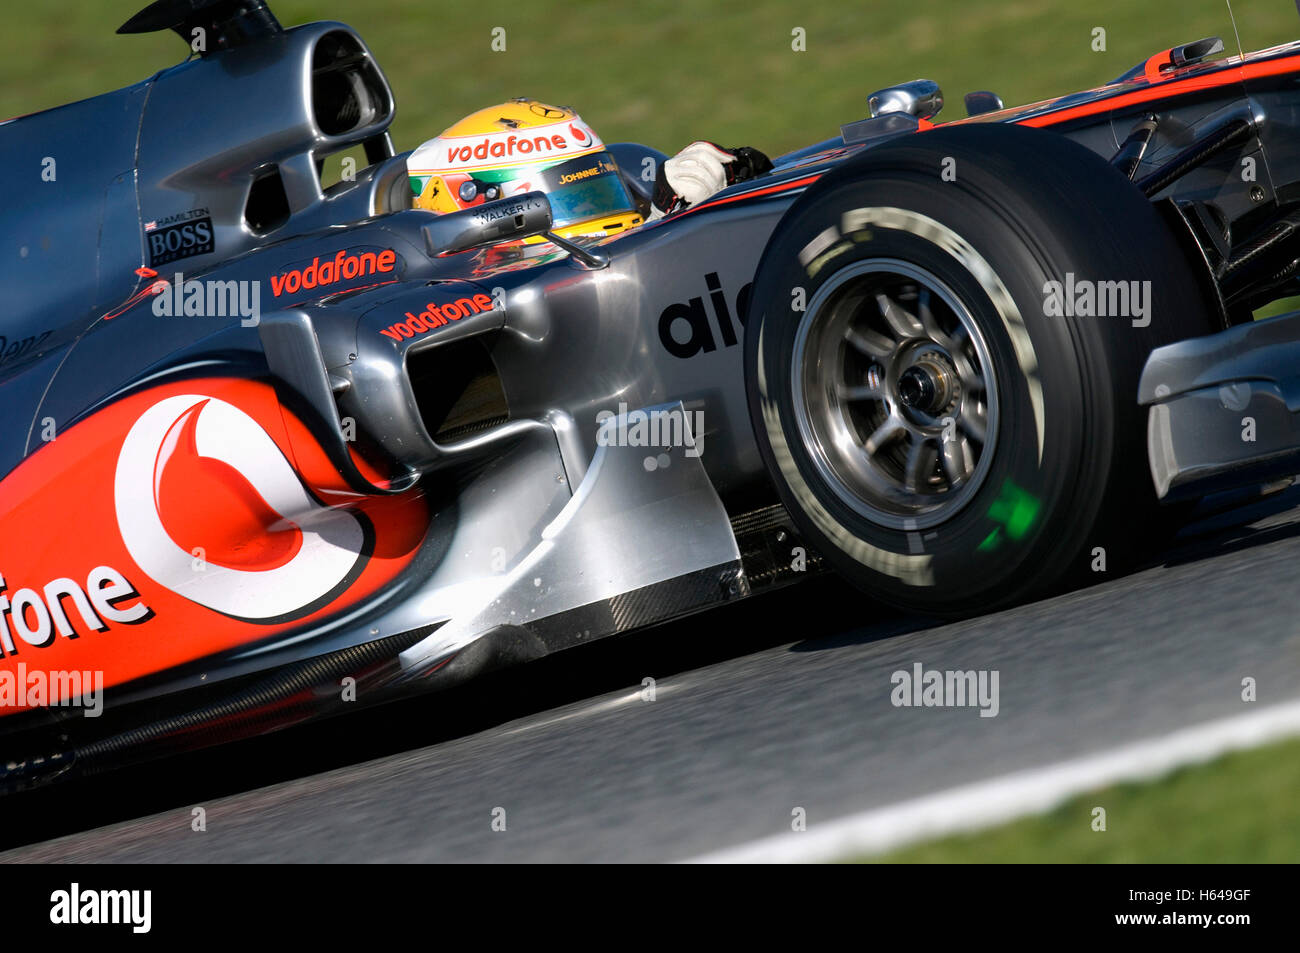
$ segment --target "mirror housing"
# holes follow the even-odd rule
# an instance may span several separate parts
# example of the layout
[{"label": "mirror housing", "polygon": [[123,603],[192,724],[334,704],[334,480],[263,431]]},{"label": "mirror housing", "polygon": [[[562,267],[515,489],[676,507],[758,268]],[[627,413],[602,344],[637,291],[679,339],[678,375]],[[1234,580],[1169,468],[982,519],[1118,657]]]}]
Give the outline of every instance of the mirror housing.
[{"label": "mirror housing", "polygon": [[487,202],[472,208],[438,215],[422,227],[427,253],[431,256],[460,252],[482,245],[523,239],[546,234],[551,230],[553,218],[551,207],[544,192],[534,191],[518,196]]},{"label": "mirror housing", "polygon": [[976,91],[965,94],[964,101],[968,116],[975,116],[1002,110],[1004,106],[1003,100],[993,92],[987,91]]},{"label": "mirror housing", "polygon": [[943,96],[939,85],[932,80],[919,79],[873,92],[868,98],[868,104],[871,116],[876,117],[892,113],[904,113],[920,119],[929,120],[939,113],[944,104]]}]

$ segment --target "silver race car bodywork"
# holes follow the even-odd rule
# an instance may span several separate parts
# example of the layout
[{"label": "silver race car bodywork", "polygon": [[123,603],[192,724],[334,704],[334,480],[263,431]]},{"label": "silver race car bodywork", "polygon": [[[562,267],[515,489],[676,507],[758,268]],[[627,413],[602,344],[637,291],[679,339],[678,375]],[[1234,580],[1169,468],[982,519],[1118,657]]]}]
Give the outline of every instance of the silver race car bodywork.
[{"label": "silver race car bodywork", "polygon": [[[550,211],[539,193],[444,217],[412,208],[404,156],[395,154],[387,130],[393,117],[392,93],[361,39],[340,22],[281,29],[260,5],[242,19],[216,3],[196,13],[221,42],[212,50],[126,89],[0,125],[4,181],[28,183],[4,211],[4,233],[21,252],[0,265],[8,314],[0,330],[1,571],[11,594],[112,567],[121,579],[27,600],[38,623],[9,614],[4,664],[66,653],[97,640],[163,640],[169,649],[135,649],[128,667],[110,645],[88,663],[107,671],[113,726],[67,746],[36,744],[43,767],[18,759],[13,776],[194,742],[193,725],[208,723],[223,737],[336,708],[333,689],[351,676],[367,701],[699,611],[805,575],[820,559],[806,552],[773,489],[752,425],[744,359],[745,325],[759,259],[790,208],[831,170],[929,124],[902,108],[851,124],[839,136],[776,160],[771,173],[623,235],[575,246],[546,236]],[[166,507],[158,461],[187,426],[260,491],[278,475],[240,470],[240,440],[283,456],[307,491],[298,511],[269,507],[340,566],[336,585],[284,582],[284,599],[249,594],[248,543],[231,543],[234,554],[192,589],[157,558],[143,529]],[[1052,127],[1106,157],[1123,145],[1133,111],[1114,87],[978,119]],[[1194,165],[1167,194],[1213,196],[1222,215],[1236,221],[1256,206],[1246,186]],[[1241,87],[1227,85],[1183,103],[1172,90],[1166,108],[1189,131],[1211,128],[1242,109]],[[49,706],[0,718],[0,739],[62,737],[72,715]],[[633,143],[611,147],[629,189],[647,209],[651,186],[639,173],[665,157]],[[351,180],[321,188],[323,157],[361,144],[370,163]],[[79,498],[50,499],[43,481],[84,467]],[[1180,144],[1139,156],[1131,170],[1159,170]],[[266,556],[268,588],[300,555]],[[133,20],[136,29],[189,29],[190,20]],[[207,503],[197,488],[181,521],[199,524]],[[125,484],[154,479],[153,508]],[[40,520],[52,534],[42,541],[14,536]],[[154,469],[140,469],[124,448],[139,445]]]}]

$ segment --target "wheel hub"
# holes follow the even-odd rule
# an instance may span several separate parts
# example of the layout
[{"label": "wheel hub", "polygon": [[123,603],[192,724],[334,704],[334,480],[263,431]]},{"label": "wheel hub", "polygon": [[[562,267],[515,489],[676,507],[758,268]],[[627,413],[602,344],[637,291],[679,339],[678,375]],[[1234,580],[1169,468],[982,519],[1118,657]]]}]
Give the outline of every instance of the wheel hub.
[{"label": "wheel hub", "polygon": [[844,503],[877,523],[898,529],[922,529],[945,520],[968,501],[981,484],[990,466],[997,425],[997,391],[987,344],[970,311],[938,277],[917,265],[893,259],[872,259],[843,268],[815,293],[797,331],[792,359],[795,378],[795,413],[801,436],[825,485]]},{"label": "wheel hub", "polygon": [[900,375],[895,389],[900,403],[909,410],[933,418],[950,406],[958,390],[955,370],[947,360],[937,354],[927,356],[906,368]]}]

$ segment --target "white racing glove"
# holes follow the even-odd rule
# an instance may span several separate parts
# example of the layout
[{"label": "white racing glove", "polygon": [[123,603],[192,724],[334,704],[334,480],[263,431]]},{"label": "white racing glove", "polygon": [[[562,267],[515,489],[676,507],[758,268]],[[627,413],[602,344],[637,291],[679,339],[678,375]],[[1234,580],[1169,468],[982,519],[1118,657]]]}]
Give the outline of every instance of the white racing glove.
[{"label": "white racing glove", "polygon": [[709,141],[695,141],[664,162],[657,177],[654,199],[655,210],[649,218],[653,220],[699,203],[727,186],[770,170],[772,164],[763,154],[749,147],[729,151]]},{"label": "white racing glove", "polygon": [[736,156],[707,141],[695,141],[664,162],[664,172],[671,189],[689,206],[702,201],[726,186],[727,182],[726,165],[735,161]]}]

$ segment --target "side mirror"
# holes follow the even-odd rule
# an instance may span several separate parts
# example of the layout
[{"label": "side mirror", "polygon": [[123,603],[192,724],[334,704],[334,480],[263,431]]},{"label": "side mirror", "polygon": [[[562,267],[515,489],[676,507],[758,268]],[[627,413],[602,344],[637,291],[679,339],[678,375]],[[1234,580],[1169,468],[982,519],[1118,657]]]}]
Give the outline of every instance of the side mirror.
[{"label": "side mirror", "polygon": [[553,213],[546,194],[539,190],[518,196],[493,201],[468,209],[442,214],[422,226],[427,252],[431,257],[463,251],[479,246],[542,236],[588,268],[597,269],[608,266],[608,257],[552,233]]},{"label": "side mirror", "polygon": [[920,119],[930,119],[937,115],[944,105],[943,95],[938,84],[931,80],[919,79],[873,92],[868,98],[868,104],[871,116],[875,117],[891,113],[904,113]]},{"label": "side mirror", "polygon": [[997,95],[988,91],[975,91],[965,94],[964,101],[968,116],[976,116],[1001,110],[1005,107],[1002,99]]},{"label": "side mirror", "polygon": [[422,226],[427,252],[431,256],[464,251],[477,246],[527,238],[547,233],[552,228],[552,211],[545,193],[536,190],[520,196],[496,200],[468,209],[439,215]]}]

